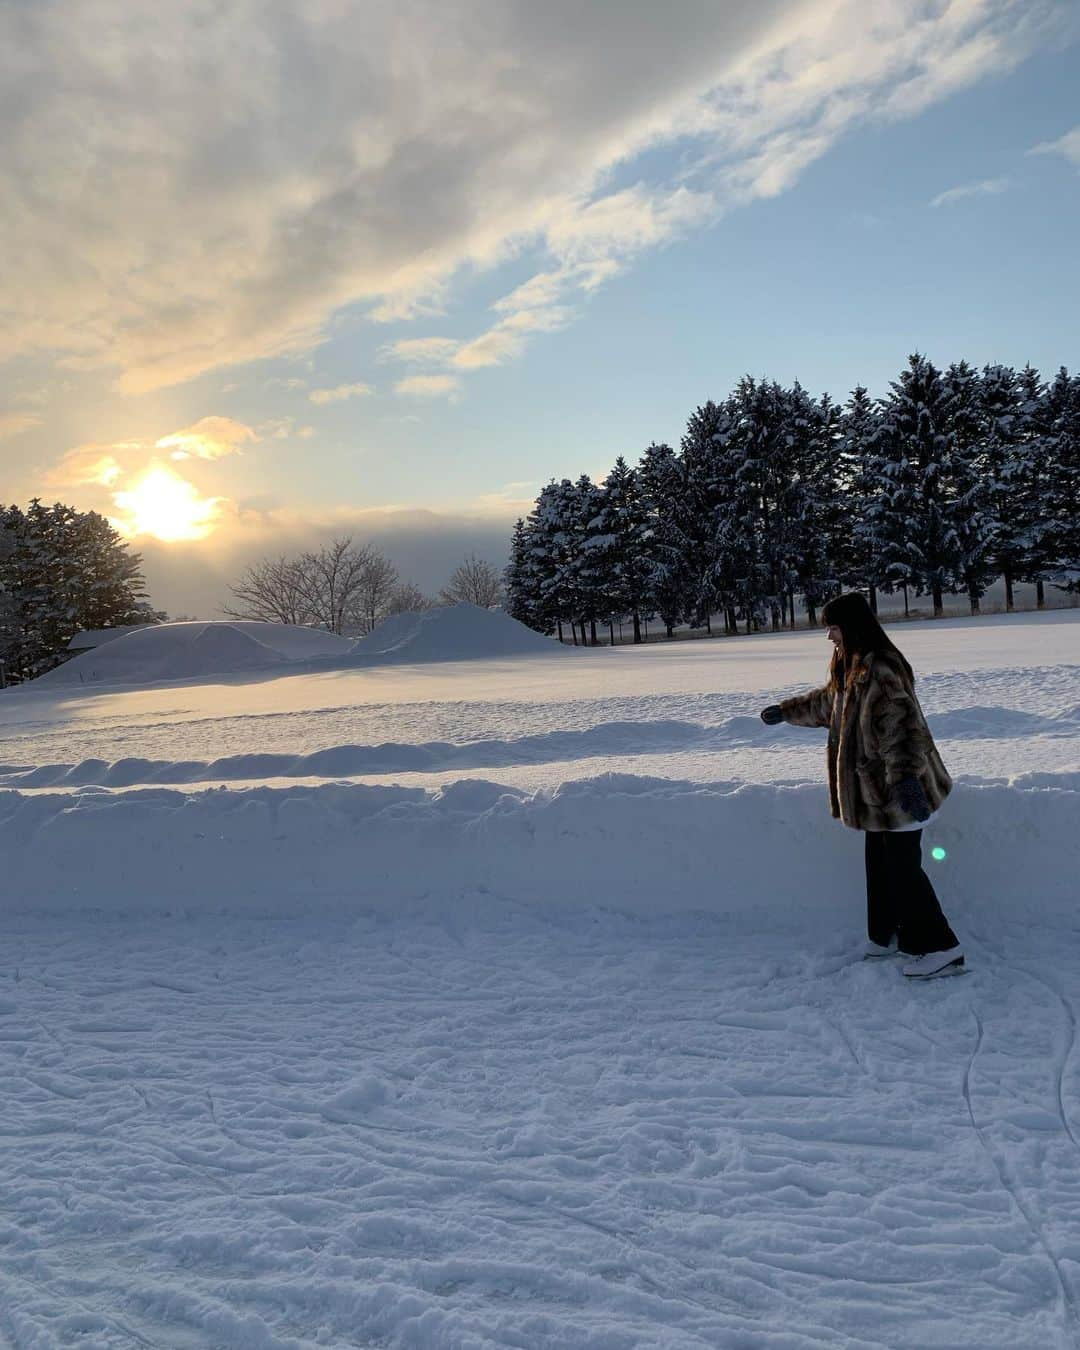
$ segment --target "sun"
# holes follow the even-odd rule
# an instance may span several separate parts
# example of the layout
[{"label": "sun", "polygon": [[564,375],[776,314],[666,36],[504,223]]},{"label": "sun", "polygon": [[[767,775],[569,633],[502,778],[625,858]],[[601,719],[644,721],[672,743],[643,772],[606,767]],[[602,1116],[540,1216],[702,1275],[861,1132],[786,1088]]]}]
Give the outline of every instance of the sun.
[{"label": "sun", "polygon": [[172,470],[156,464],[129,490],[115,493],[114,502],[126,516],[116,523],[129,536],[149,535],[164,542],[177,542],[203,539],[212,532],[218,520],[222,498],[202,498],[193,484]]}]

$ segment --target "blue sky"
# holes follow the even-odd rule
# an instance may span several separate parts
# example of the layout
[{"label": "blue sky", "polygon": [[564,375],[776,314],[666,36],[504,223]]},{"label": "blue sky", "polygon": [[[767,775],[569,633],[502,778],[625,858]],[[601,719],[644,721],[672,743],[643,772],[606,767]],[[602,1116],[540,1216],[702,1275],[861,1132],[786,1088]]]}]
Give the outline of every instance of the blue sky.
[{"label": "blue sky", "polygon": [[[156,600],[177,611],[211,614],[228,578],[248,559],[346,530],[382,544],[404,574],[431,589],[469,547],[497,558],[510,522],[549,477],[604,472],[618,453],[633,459],[651,439],[677,441],[688,412],[750,371],[843,397],[858,380],[880,395],[916,347],[937,359],[1075,367],[1080,285],[1074,245],[1080,213],[1080,50],[1072,4],[963,0],[735,5],[705,21],[698,5],[675,6],[663,33],[650,5],[570,5],[566,19],[506,2],[477,57],[476,10],[418,5],[380,30],[376,6],[325,2],[296,8],[316,58],[296,68],[265,34],[275,81],[239,80],[218,33],[214,51],[230,93],[216,117],[187,79],[187,60],[122,85],[132,109],[123,137],[102,133],[56,153],[57,127],[84,125],[118,67],[140,72],[163,38],[116,0],[113,61],[88,72],[77,46],[86,5],[70,0],[62,54],[26,8],[22,40],[62,66],[28,89],[15,143],[16,227],[4,255],[29,257],[24,311],[16,293],[0,370],[0,457],[8,499],[57,496],[111,514],[145,553]],[[360,107],[335,53],[355,42],[373,63],[387,55]],[[180,28],[171,50],[198,46],[201,30]],[[150,97],[164,83],[173,97],[166,113]],[[401,91],[429,106],[398,113]],[[243,9],[230,39],[243,49]]]}]

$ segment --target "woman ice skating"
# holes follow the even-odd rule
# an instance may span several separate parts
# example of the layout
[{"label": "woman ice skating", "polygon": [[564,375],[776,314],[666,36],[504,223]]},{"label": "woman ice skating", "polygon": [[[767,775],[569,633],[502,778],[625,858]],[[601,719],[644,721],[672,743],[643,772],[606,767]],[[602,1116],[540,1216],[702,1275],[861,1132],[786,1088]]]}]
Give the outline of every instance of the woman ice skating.
[{"label": "woman ice skating", "polygon": [[832,814],[846,825],[865,832],[868,928],[867,958],[886,957],[896,950],[914,958],[903,966],[903,975],[918,980],[962,971],[965,954],[944,915],[932,885],[921,864],[921,828],[935,817],[952,786],[915,694],[913,673],[907,660],[887,636],[862,595],[851,592],[827,603],[822,616],[835,649],[826,686],[762,710],[761,719],[771,726],[779,723],[828,728],[828,774]]}]

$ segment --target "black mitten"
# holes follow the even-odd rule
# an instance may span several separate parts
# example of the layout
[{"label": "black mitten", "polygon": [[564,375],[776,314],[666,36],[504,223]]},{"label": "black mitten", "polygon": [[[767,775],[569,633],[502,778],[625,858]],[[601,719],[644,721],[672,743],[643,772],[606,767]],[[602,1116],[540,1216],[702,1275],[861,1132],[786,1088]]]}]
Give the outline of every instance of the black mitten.
[{"label": "black mitten", "polygon": [[779,705],[770,705],[761,711],[760,716],[762,721],[769,726],[776,725],[784,721],[784,715]]},{"label": "black mitten", "polygon": [[908,776],[899,781],[896,788],[896,798],[905,814],[920,822],[927,820],[932,812],[923,788],[918,779],[913,776]]}]

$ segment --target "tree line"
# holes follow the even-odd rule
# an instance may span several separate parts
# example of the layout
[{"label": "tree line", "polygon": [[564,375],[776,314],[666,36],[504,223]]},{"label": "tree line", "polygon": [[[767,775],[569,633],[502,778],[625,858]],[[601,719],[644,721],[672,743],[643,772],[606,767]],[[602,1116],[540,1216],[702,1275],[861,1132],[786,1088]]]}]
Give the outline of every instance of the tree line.
[{"label": "tree line", "polygon": [[812,624],[823,601],[844,589],[862,589],[876,611],[879,592],[918,596],[930,597],[935,617],[943,615],[945,594],[963,593],[975,614],[990,584],[1003,577],[1007,608],[1014,608],[1016,583],[1034,583],[1041,608],[1047,584],[1074,592],[1080,589],[1080,379],[1063,368],[1048,382],[1032,367],[985,366],[980,372],[963,360],[941,370],[916,352],[884,398],[874,399],[859,385],[842,406],[826,394],[815,399],[802,386],[744,377],[724,402],[707,402],[691,413],[678,452],[666,444],[651,443],[633,467],[621,455],[606,478],[551,481],[541,492],[530,515],[515,524],[506,576],[508,612],[539,631],[595,644],[598,627],[632,622],[634,641],[641,641],[643,622],[658,616],[669,638],[681,623],[710,630],[715,615],[729,634],[796,625],[798,603]]}]

